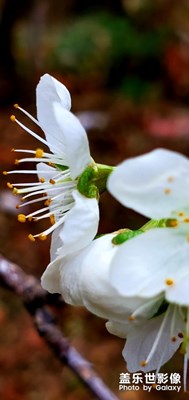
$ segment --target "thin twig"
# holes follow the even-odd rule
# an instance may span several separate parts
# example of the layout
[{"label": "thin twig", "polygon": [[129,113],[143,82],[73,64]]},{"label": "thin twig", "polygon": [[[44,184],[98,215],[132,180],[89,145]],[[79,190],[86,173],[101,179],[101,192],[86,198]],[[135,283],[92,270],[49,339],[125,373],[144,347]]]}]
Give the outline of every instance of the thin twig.
[{"label": "thin twig", "polygon": [[63,364],[68,366],[82,381],[95,396],[100,400],[118,400],[118,399],[103,382],[93,370],[91,364],[80,355],[75,348],[71,346],[55,322],[55,316],[52,311],[49,310],[49,304],[57,305],[62,302],[60,295],[50,295],[40,286],[40,282],[34,277],[23,272],[21,268],[5,259],[4,257],[0,256],[0,285],[10,290],[19,296],[33,319],[38,332],[44,339],[56,356]]}]

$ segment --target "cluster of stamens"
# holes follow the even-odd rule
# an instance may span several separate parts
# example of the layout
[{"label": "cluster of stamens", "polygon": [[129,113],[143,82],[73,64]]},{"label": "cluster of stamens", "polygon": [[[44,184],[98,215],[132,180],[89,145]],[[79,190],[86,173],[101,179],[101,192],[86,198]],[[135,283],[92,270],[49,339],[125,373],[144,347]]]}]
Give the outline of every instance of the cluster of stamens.
[{"label": "cluster of stamens", "polygon": [[[183,340],[181,347],[181,353],[183,349],[184,358],[187,358],[186,345],[185,341],[185,337],[188,344],[189,332],[189,310],[175,305],[169,305],[166,311],[163,319],[161,323],[158,331],[155,337],[150,351],[145,360],[140,361],[140,367],[146,367],[149,363],[156,351],[158,345],[163,333],[168,317],[172,311],[172,317],[170,325],[170,339],[173,343],[181,339]],[[130,315],[128,319],[131,323],[136,322],[138,317],[143,314],[145,310],[151,306],[155,301],[152,299],[146,303],[139,307]],[[175,326],[178,313],[181,315],[186,324],[186,328],[185,333],[179,331],[175,337]],[[187,362],[184,371],[184,380],[186,380],[187,370]],[[162,295],[160,295],[159,300],[163,299]],[[159,369],[158,367],[156,373]],[[184,385],[186,386],[186,381]]]},{"label": "cluster of stamens", "polygon": [[[16,165],[29,162],[37,162],[37,168],[35,169],[6,171],[3,172],[4,175],[15,174],[32,174],[37,175],[38,179],[37,182],[16,183],[8,182],[7,185],[12,190],[14,195],[22,195],[21,199],[21,203],[17,205],[17,209],[36,203],[40,202],[44,205],[36,211],[32,212],[27,215],[23,213],[18,214],[18,221],[24,223],[26,220],[31,221],[38,221],[45,218],[49,218],[51,223],[50,227],[41,233],[34,235],[31,234],[27,237],[34,242],[36,237],[44,241],[48,235],[64,222],[65,217],[65,213],[71,209],[74,203],[72,192],[76,187],[76,182],[70,178],[70,173],[69,169],[66,165],[66,156],[63,154],[59,155],[55,152],[54,154],[46,152],[43,149],[39,148],[35,150],[17,149],[11,149],[16,153],[25,153],[32,156],[14,160]],[[25,130],[39,141],[48,146],[47,141],[34,132],[29,129],[17,120],[15,116],[11,116],[11,121],[16,122]],[[16,104],[15,107],[20,110],[39,126],[39,122],[23,109]]]}]

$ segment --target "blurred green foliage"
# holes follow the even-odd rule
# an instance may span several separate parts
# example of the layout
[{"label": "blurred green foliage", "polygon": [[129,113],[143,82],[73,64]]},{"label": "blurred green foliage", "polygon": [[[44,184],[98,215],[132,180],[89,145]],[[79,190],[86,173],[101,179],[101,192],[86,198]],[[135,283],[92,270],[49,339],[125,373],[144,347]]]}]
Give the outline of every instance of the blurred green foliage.
[{"label": "blurred green foliage", "polygon": [[[102,82],[110,87],[120,87],[123,91],[129,89],[130,95],[137,98],[137,91],[148,91],[149,81],[153,77],[151,65],[153,61],[153,72],[156,74],[157,68],[160,62],[162,53],[170,33],[165,27],[161,27],[153,29],[145,30],[137,25],[130,19],[126,16],[111,15],[110,13],[100,12],[83,16],[70,22],[68,27],[60,31],[49,60],[51,68],[56,68],[65,73],[75,74],[82,78],[86,76],[100,75]],[[140,81],[140,68],[144,69],[142,64],[145,64],[145,72],[141,71],[142,75],[146,75],[146,79],[142,76],[143,82]],[[132,77],[129,84],[127,83],[130,73]],[[146,67],[149,72],[147,75]],[[155,69],[154,64],[157,64]]]}]

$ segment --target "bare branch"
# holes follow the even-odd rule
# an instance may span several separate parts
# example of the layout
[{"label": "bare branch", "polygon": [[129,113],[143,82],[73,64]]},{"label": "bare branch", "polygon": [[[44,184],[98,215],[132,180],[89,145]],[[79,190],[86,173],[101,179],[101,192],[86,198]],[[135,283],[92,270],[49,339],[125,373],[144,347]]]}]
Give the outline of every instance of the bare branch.
[{"label": "bare branch", "polygon": [[95,396],[100,400],[118,400],[118,399],[103,382],[93,370],[91,364],[80,355],[75,348],[71,346],[55,322],[55,315],[49,309],[49,304],[57,305],[63,302],[59,295],[51,295],[44,290],[42,288],[39,281],[34,277],[23,272],[21,268],[0,256],[0,285],[10,290],[19,296],[28,311],[32,317],[39,334],[42,336],[48,345],[63,364],[68,366],[82,381]]}]

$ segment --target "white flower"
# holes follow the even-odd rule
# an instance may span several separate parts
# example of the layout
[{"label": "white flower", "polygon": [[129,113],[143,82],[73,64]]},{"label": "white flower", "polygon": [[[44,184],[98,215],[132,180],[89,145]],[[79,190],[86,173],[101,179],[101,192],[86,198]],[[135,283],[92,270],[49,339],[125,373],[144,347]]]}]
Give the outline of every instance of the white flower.
[{"label": "white flower", "polygon": [[41,233],[36,235],[29,235],[29,238],[34,241],[36,236],[43,240],[43,239],[57,228],[61,226],[59,233],[63,243],[64,254],[80,249],[89,243],[97,233],[99,217],[98,200],[94,194],[89,196],[78,190],[78,182],[86,168],[90,167],[92,171],[97,167],[90,155],[88,141],[86,133],[79,121],[70,111],[71,102],[70,95],[65,86],[46,73],[41,79],[37,87],[37,119],[34,118],[24,110],[17,105],[14,106],[22,111],[44,131],[45,135],[45,139],[36,134],[25,126],[12,115],[11,121],[16,121],[22,128],[50,149],[51,153],[39,148],[35,151],[18,149],[13,151],[30,154],[32,156],[16,160],[16,164],[31,162],[37,162],[37,168],[33,170],[30,169],[26,170],[4,171],[5,176],[11,173],[32,174],[38,175],[38,181],[33,183],[8,183],[8,187],[13,188],[13,193],[23,195],[18,209],[29,204],[39,202],[44,205],[37,210],[28,215],[22,214],[18,214],[18,220],[24,223],[26,219],[37,221],[44,218],[50,218],[52,226]]},{"label": "white flower", "polygon": [[[124,162],[112,174],[109,179],[108,186],[110,191],[121,203],[150,218],[167,218],[167,227],[152,229],[122,244],[113,259],[110,269],[110,282],[120,295],[127,297],[139,296],[145,299],[149,299],[162,294],[167,304],[167,309],[164,314],[150,320],[142,330],[133,332],[128,338],[124,353],[125,357],[130,365],[131,370],[139,369],[139,360],[142,351],[144,358],[144,370],[149,370],[153,368],[159,368],[165,361],[160,350],[164,346],[164,356],[168,359],[182,341],[182,350],[185,355],[184,372],[186,386],[187,360],[189,356],[189,226],[189,160],[180,154],[162,149]],[[177,342],[177,346],[171,348],[172,337]],[[138,349],[131,360],[131,354],[134,348]],[[123,327],[122,333],[127,330]]]},{"label": "white flower", "polygon": [[84,306],[93,313],[103,318],[124,323],[134,319],[135,314],[139,316],[139,320],[143,320],[150,316],[154,315],[157,311],[162,301],[162,296],[155,297],[152,301],[142,299],[138,297],[128,298],[119,294],[119,292],[111,285],[109,277],[109,272],[112,260],[118,250],[119,246],[113,244],[112,239],[118,234],[116,233],[104,235],[96,239],[85,248],[77,252],[62,257],[60,247],[60,256],[56,257],[54,250],[59,247],[60,241],[58,234],[54,235],[51,250],[53,254],[51,254],[52,261],[43,274],[41,280],[43,288],[52,293],[61,293],[65,301],[70,304],[78,306]]}]

